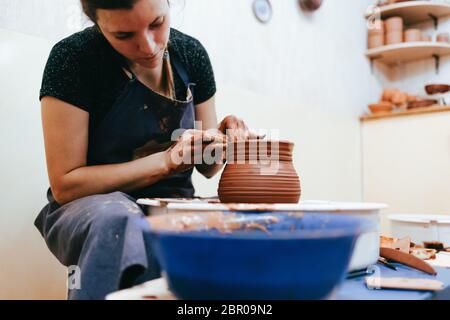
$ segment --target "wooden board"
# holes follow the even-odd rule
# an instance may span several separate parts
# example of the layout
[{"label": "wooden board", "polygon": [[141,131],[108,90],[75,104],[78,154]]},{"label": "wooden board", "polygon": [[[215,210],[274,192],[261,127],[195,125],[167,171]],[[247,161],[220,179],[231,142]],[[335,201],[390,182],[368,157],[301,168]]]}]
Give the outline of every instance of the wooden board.
[{"label": "wooden board", "polygon": [[440,291],[444,289],[444,285],[441,281],[429,279],[415,278],[387,278],[375,277],[366,277],[365,282],[368,288],[373,289],[399,289],[403,290],[426,291]]},{"label": "wooden board", "polygon": [[[411,25],[423,22],[431,19],[430,14],[438,18],[443,17],[450,15],[450,3],[441,3],[429,1],[412,1],[408,2],[405,2],[379,7],[379,13],[382,19],[386,19],[393,16],[402,16],[404,20],[406,25]],[[372,14],[368,13],[366,16],[367,20]]]},{"label": "wooden board", "polygon": [[367,114],[360,117],[360,120],[364,122],[365,121],[377,120],[382,119],[398,117],[416,115],[431,113],[442,112],[446,112],[450,111],[450,106],[441,106],[435,105],[437,106],[433,106],[421,108],[417,108],[403,111],[395,112],[386,112],[374,114]]},{"label": "wooden board", "polygon": [[381,62],[388,65],[392,65],[424,59],[433,58],[434,55],[441,56],[450,55],[450,44],[441,42],[410,42],[408,43],[403,43],[391,45],[387,45],[367,50],[365,55],[370,59]]}]

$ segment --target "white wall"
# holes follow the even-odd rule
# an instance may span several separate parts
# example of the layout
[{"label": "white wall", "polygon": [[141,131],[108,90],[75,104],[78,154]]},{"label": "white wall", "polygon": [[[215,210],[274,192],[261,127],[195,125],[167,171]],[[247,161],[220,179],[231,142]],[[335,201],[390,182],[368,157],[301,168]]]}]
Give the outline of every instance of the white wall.
[{"label": "white wall", "polygon": [[[369,102],[375,100],[381,90],[380,80],[385,76],[377,72],[378,78],[371,75],[368,61],[364,57],[366,33],[363,15],[370,0],[353,0],[325,1],[322,9],[313,15],[306,15],[298,9],[297,0],[272,0],[274,15],[269,25],[261,25],[254,19],[251,9],[252,0],[187,0],[184,8],[177,2],[174,6],[174,26],[200,39],[208,50],[215,70],[218,86],[217,102],[219,116],[235,114],[245,119],[252,128],[280,129],[280,137],[296,142],[295,165],[302,179],[303,198],[357,201],[361,200],[360,124],[358,118]],[[0,0],[0,23],[0,56],[1,126],[8,156],[1,159],[2,177],[6,177],[2,190],[2,199],[9,199],[8,204],[2,200],[0,232],[0,245],[2,260],[0,279],[0,297],[64,298],[64,272],[49,254],[32,225],[35,216],[45,201],[46,176],[37,96],[44,63],[52,43],[73,32],[81,26],[76,12],[78,0]],[[200,195],[216,195],[218,177],[208,181],[196,175],[195,182]],[[9,48],[10,55],[4,56],[4,48]],[[12,31],[20,31],[28,36]]]},{"label": "white wall", "polygon": [[0,159],[1,174],[0,229],[0,299],[65,298],[65,271],[50,253],[33,223],[41,207],[45,205],[45,191],[48,185],[44,154],[38,97],[42,70],[51,47],[50,41],[0,29],[0,125],[2,157]]}]

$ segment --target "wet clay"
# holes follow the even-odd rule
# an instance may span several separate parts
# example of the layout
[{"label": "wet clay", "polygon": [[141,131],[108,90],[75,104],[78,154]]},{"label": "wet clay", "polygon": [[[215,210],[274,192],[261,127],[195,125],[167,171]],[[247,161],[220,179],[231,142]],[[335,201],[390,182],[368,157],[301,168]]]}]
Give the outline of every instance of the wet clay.
[{"label": "wet clay", "polygon": [[293,160],[292,156],[294,144],[287,141],[277,141],[251,140],[249,141],[242,141],[233,143],[227,150],[227,156],[228,162],[223,172],[219,184],[218,193],[221,203],[299,203],[301,193],[300,180],[293,165]]}]

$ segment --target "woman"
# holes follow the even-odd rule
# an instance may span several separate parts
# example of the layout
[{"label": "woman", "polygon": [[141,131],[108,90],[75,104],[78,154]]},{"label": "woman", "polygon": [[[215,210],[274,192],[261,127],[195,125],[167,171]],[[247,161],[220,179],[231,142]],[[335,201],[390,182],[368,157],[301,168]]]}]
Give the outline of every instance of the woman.
[{"label": "woman", "polygon": [[[66,266],[77,266],[79,283],[69,290],[69,299],[103,299],[107,293],[159,276],[160,269],[143,241],[142,230],[145,226],[142,208],[134,203],[137,197],[192,197],[194,193],[191,177],[194,167],[206,177],[212,177],[221,167],[220,163],[207,164],[203,162],[194,165],[191,160],[202,153],[205,147],[222,148],[226,140],[224,134],[233,139],[244,139],[252,137],[245,124],[234,116],[228,116],[217,126],[214,98],[215,80],[207,52],[197,40],[169,27],[170,23],[169,4],[168,0],[81,0],[84,12],[91,18],[95,25],[65,39],[54,46],[46,65],[40,94],[47,163],[50,185],[47,195],[49,202],[40,213],[35,223],[53,254]],[[172,135],[180,129],[187,129],[177,140]],[[202,129],[194,129],[194,121],[201,121]]]}]

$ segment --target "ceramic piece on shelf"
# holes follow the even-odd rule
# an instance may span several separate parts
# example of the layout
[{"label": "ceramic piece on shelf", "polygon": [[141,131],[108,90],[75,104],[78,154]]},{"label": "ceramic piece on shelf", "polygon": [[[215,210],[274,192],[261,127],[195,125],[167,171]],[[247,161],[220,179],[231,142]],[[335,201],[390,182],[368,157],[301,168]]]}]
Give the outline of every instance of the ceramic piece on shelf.
[{"label": "ceramic piece on shelf", "polygon": [[308,11],[315,11],[319,9],[321,7],[323,0],[299,0],[300,5],[303,10]]},{"label": "ceramic piece on shelf", "polygon": [[393,110],[393,105],[391,102],[383,101],[381,102],[369,105],[369,107],[370,111],[375,114],[377,113],[390,112]]},{"label": "ceramic piece on shelf", "polygon": [[407,108],[410,109],[421,108],[433,106],[438,104],[438,100],[430,99],[418,99],[417,101],[409,102]]},{"label": "ceramic piece on shelf", "polygon": [[423,34],[422,37],[421,41],[427,42],[431,42],[432,41],[432,37],[431,35],[427,35]]},{"label": "ceramic piece on shelf", "polygon": [[376,19],[368,28],[368,36],[380,35],[384,35],[385,33],[385,26],[384,21],[380,19]]},{"label": "ceramic piece on shelf", "polygon": [[425,91],[430,95],[446,93],[450,91],[450,85],[444,84],[431,84],[425,86]]},{"label": "ceramic piece on shelf", "polygon": [[407,101],[408,103],[417,101],[419,98],[416,96],[407,94]]},{"label": "ceramic piece on shelf", "polygon": [[437,42],[443,42],[450,43],[450,34],[447,32],[442,32],[444,33],[439,33],[437,36]]},{"label": "ceramic piece on shelf", "polygon": [[385,20],[385,28],[387,33],[395,31],[398,31],[403,32],[403,18],[401,17],[392,17]]},{"label": "ceramic piece on shelf", "polygon": [[380,47],[384,45],[385,43],[384,34],[381,34],[377,35],[373,35],[369,36],[368,41],[368,48],[370,49]]},{"label": "ceramic piece on shelf", "polygon": [[301,194],[300,181],[292,162],[292,155],[294,144],[290,142],[284,141],[248,140],[233,143],[227,150],[228,162],[223,172],[219,183],[218,194],[221,202],[226,203],[298,203]]},{"label": "ceramic piece on shelf", "polygon": [[419,29],[406,29],[404,35],[404,41],[407,42],[417,42],[422,41],[422,31]]},{"label": "ceramic piece on shelf", "polygon": [[397,31],[386,32],[386,40],[385,42],[387,45],[398,44],[403,42],[403,32],[399,30]]},{"label": "ceramic piece on shelf", "polygon": [[397,91],[392,97],[391,101],[396,107],[400,107],[404,106],[407,102],[407,94],[401,91]]},{"label": "ceramic piece on shelf", "polygon": [[397,93],[399,90],[395,88],[385,88],[383,91],[383,93],[381,99],[382,101],[386,101],[390,102],[395,93]]}]

